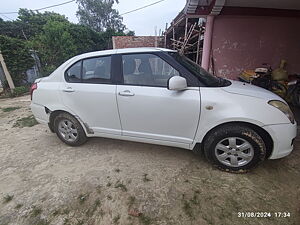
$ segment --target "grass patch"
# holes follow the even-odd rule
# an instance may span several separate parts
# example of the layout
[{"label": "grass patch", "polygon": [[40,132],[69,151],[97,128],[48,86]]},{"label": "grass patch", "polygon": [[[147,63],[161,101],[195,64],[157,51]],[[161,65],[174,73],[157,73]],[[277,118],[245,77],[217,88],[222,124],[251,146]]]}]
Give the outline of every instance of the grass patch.
[{"label": "grass patch", "polygon": [[57,209],[53,211],[52,214],[54,216],[60,215],[60,211],[61,210]]},{"label": "grass patch", "polygon": [[31,212],[31,217],[35,217],[41,214],[42,213],[42,209],[34,206],[32,211]]},{"label": "grass patch", "polygon": [[128,199],[128,207],[131,208],[132,207],[136,200],[137,199],[133,196],[130,196]]},{"label": "grass patch", "polygon": [[101,187],[102,189],[101,185],[98,185],[96,188],[96,192],[99,194],[101,194]]},{"label": "grass patch", "polygon": [[151,223],[151,218],[147,216],[142,214],[139,218],[140,222],[145,225],[150,225]]},{"label": "grass patch", "polygon": [[93,208],[91,208],[86,211],[86,215],[88,216],[92,216],[97,209],[101,204],[99,197],[98,199],[96,199],[92,207]]},{"label": "grass patch", "polygon": [[193,218],[193,213],[192,208],[190,204],[187,200],[184,200],[183,210],[188,217]]},{"label": "grass patch", "polygon": [[127,189],[126,185],[121,182],[119,181],[121,180],[118,180],[115,185],[115,188],[119,188],[123,191],[126,192],[127,190]]},{"label": "grass patch", "polygon": [[35,124],[39,124],[38,123],[32,114],[31,116],[25,117],[17,120],[13,126],[14,127],[21,127],[19,128],[27,127],[31,127],[37,125]]},{"label": "grass patch", "polygon": [[195,194],[200,194],[200,191],[199,190],[195,190]]},{"label": "grass patch", "polygon": [[68,218],[64,218],[64,222],[63,225],[67,225],[69,223],[69,219]]},{"label": "grass patch", "polygon": [[95,207],[96,205],[97,207],[101,205],[101,202],[99,198],[97,198],[94,203]]},{"label": "grass patch", "polygon": [[34,223],[36,225],[49,225],[49,222],[47,220],[43,219],[37,219],[39,220]]},{"label": "grass patch", "polygon": [[8,203],[9,202],[13,199],[14,195],[10,195],[8,194],[4,196],[3,199],[4,203]]},{"label": "grass patch", "polygon": [[127,192],[127,188],[125,184],[124,186],[124,184],[119,182],[118,180],[116,184],[115,183],[115,188],[120,188],[122,191]]},{"label": "grass patch", "polygon": [[29,87],[23,86],[18,86],[20,87],[15,87],[13,93],[10,93],[11,98],[12,97],[16,97],[24,95],[24,94],[29,92]]},{"label": "grass patch", "polygon": [[66,215],[70,213],[70,210],[66,208],[62,210],[62,214]]},{"label": "grass patch", "polygon": [[76,225],[83,225],[84,223],[84,221],[83,220],[79,220]]},{"label": "grass patch", "polygon": [[20,203],[16,205],[15,208],[16,209],[20,209],[23,205],[24,204],[20,204]]},{"label": "grass patch", "polygon": [[7,108],[2,108],[2,111],[5,112],[9,112],[22,108],[20,107],[5,107]]},{"label": "grass patch", "polygon": [[105,214],[105,211],[104,213],[103,209],[100,209],[99,215],[100,215],[102,219]]},{"label": "grass patch", "polygon": [[143,181],[146,182],[152,181],[152,180],[148,178],[148,174],[146,173],[144,174],[143,175]]},{"label": "grass patch", "polygon": [[193,197],[190,201],[192,204],[197,205],[199,204],[199,200],[197,195],[196,194],[195,192],[193,196]]},{"label": "grass patch", "polygon": [[119,224],[120,216],[119,214],[113,218],[113,224]]}]

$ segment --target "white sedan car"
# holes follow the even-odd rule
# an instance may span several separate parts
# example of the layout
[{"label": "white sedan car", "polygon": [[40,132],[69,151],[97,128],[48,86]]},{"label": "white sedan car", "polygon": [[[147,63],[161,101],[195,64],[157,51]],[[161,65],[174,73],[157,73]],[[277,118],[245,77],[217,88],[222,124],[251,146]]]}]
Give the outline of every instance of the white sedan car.
[{"label": "white sedan car", "polygon": [[87,137],[104,137],[178,147],[197,151],[203,151],[208,159],[220,169],[237,172],[246,171],[266,159],[276,159],[289,155],[292,150],[297,127],[293,114],[285,101],[273,93],[255,86],[235,81],[231,81],[213,76],[185,57],[172,50],[156,48],[136,48],[134,49],[121,49],[93,52],[76,56],[70,59],[57,68],[50,76],[36,80],[31,89],[32,99],[31,108],[37,121],[41,123],[48,124],[50,129],[65,143],[72,146],[80,145],[87,141]]}]

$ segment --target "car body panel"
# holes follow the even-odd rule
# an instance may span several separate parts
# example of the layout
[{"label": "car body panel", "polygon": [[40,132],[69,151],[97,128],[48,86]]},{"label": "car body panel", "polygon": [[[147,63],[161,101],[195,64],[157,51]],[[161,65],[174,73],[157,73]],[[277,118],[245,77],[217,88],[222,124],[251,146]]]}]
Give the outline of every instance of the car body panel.
[{"label": "car body panel", "polygon": [[[160,87],[147,87],[137,86],[117,85],[117,93],[118,105],[122,127],[122,135],[127,136],[155,139],[167,141],[178,142],[189,144],[193,142],[198,123],[194,121],[199,121],[200,107],[200,97],[199,88],[182,91],[173,91]],[[123,96],[119,94],[125,91],[129,91],[135,96]]]},{"label": "car body panel", "polygon": [[230,93],[234,94],[250,96],[252,97],[259,98],[267,99],[278,100],[285,102],[282,98],[275,94],[267,90],[260,87],[243,82],[230,80],[231,81],[231,85],[226,87],[222,87],[223,90]]},{"label": "car body panel", "polygon": [[279,124],[264,126],[263,127],[271,136],[274,142],[274,146],[273,151],[269,158],[270,159],[276,159],[284,157],[288,155],[292,152],[294,146],[294,142],[293,141],[295,138],[297,134],[297,125],[296,123],[292,124],[291,123],[287,124]]},{"label": "car body panel", "polygon": [[[117,105],[116,98],[116,85],[101,84],[79,83],[69,83],[63,82],[59,88],[63,104],[76,115],[83,121],[87,124],[90,129],[95,133],[108,133],[117,135],[121,135],[121,127]],[[69,89],[73,92],[64,91]]]}]

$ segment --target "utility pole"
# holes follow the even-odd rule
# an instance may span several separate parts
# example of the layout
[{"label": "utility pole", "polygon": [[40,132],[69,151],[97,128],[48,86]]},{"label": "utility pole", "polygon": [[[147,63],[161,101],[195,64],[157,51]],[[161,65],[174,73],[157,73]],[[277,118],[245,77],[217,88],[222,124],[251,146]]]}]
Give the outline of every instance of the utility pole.
[{"label": "utility pole", "polygon": [[157,26],[155,26],[155,47],[158,47],[157,34]]},{"label": "utility pole", "polygon": [[15,88],[13,81],[9,72],[6,65],[3,57],[1,53],[1,50],[0,53],[0,62],[3,69],[3,71],[5,75],[7,81],[10,89],[12,93],[14,92],[14,88]]}]

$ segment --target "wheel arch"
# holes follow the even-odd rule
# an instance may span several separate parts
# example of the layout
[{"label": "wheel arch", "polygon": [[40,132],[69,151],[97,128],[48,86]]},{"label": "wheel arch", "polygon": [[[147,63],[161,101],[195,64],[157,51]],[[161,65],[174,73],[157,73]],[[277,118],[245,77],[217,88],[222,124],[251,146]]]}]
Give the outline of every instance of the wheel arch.
[{"label": "wheel arch", "polygon": [[57,116],[62,113],[66,113],[72,116],[80,123],[83,128],[86,135],[89,134],[93,134],[94,132],[90,129],[88,125],[81,120],[77,115],[73,115],[73,114],[67,111],[63,110],[55,110],[50,112],[49,121],[48,125],[52,133],[53,131],[54,133],[54,121]]},{"label": "wheel arch", "polygon": [[218,125],[212,128],[206,133],[201,142],[202,143],[196,143],[193,150],[194,151],[196,152],[200,150],[202,153],[203,149],[203,144],[209,135],[217,129],[219,129],[224,126],[231,124],[240,125],[246,126],[254,130],[263,140],[265,144],[266,148],[266,158],[269,158],[271,155],[273,151],[274,146],[274,142],[271,136],[266,130],[259,126],[255,124],[247,122],[239,121],[234,121],[230,122],[226,122]]},{"label": "wheel arch", "polygon": [[[54,133],[54,121],[57,116],[61,113],[67,113],[73,116],[73,115],[66,111],[62,110],[57,110],[49,112],[50,114],[49,118],[49,122],[48,124],[51,131],[52,132]],[[46,111],[47,113],[47,109],[46,107]]]}]

